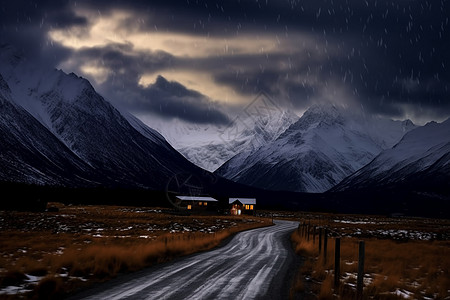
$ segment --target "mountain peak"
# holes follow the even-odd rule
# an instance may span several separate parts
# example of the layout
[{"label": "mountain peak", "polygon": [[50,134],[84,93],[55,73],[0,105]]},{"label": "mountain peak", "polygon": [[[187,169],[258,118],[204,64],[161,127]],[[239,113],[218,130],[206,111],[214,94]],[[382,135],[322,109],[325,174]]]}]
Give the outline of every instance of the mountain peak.
[{"label": "mountain peak", "polygon": [[407,119],[403,121],[402,120],[402,124],[405,126],[411,126],[411,125],[415,126],[413,122],[409,119]]},{"label": "mountain peak", "polygon": [[180,83],[176,81],[170,81],[161,75],[158,75],[152,87],[158,90],[163,93],[162,97],[163,96],[171,97],[171,95],[175,95],[178,97],[195,97],[193,98],[205,97],[205,96],[198,92],[194,90],[189,89]]},{"label": "mountain peak", "polygon": [[411,120],[407,119],[407,120],[402,121],[402,125],[404,133],[405,132],[407,132],[415,128],[416,126]]},{"label": "mountain peak", "polygon": [[154,84],[154,85],[159,86],[167,86],[165,85],[169,84],[169,82],[166,78],[161,75],[158,75]]},{"label": "mountain peak", "polygon": [[314,104],[308,108],[303,115],[297,122],[292,125],[292,129],[296,130],[309,128],[312,126],[328,125],[337,124],[342,124],[345,122],[346,108],[335,104],[329,103],[321,103],[319,104]]}]

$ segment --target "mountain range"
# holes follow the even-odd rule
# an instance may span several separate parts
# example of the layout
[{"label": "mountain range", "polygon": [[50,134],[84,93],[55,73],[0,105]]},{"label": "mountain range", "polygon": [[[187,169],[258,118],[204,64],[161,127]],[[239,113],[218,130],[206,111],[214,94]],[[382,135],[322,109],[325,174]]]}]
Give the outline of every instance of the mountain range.
[{"label": "mountain range", "polygon": [[[120,197],[130,198],[129,189],[162,191],[169,188],[171,181],[188,189],[199,187],[223,200],[236,195],[258,198],[258,203],[273,207],[289,207],[299,209],[331,209],[335,211],[379,211],[380,202],[387,211],[411,209],[410,198],[415,199],[415,213],[421,213],[424,198],[430,203],[436,200],[434,207],[448,206],[450,174],[450,119],[441,123],[432,122],[418,127],[408,120],[400,121],[365,115],[364,111],[333,104],[312,105],[299,119],[295,114],[283,111],[274,106],[268,114],[252,114],[246,111],[224,127],[207,127],[181,123],[166,132],[172,145],[156,130],[149,127],[132,114],[118,110],[100,95],[87,80],[74,74],[30,62],[10,46],[0,46],[0,183],[18,183],[69,188],[127,189]],[[220,166],[213,174],[195,164],[201,162],[210,170]],[[201,183],[197,186],[189,185],[191,177]],[[261,103],[251,103],[257,108],[268,101],[263,99]],[[173,146],[182,150],[183,156]]]},{"label": "mountain range", "polygon": [[369,163],[359,170],[348,177],[330,190],[332,192],[374,189],[383,190],[401,187],[405,189],[427,192],[444,192],[448,193],[450,190],[450,118],[441,123],[431,122],[423,126],[410,131],[392,148],[384,150]]},{"label": "mountain range", "polygon": [[74,74],[65,74],[63,71],[31,64],[11,46],[3,46],[0,50],[0,99],[2,103],[1,110],[1,161],[0,178],[29,183],[75,186],[105,186],[162,189],[173,175],[181,172],[198,173],[204,171],[188,161],[171,146],[158,132],[149,128],[132,116],[125,116],[97,93],[88,81]]},{"label": "mountain range", "polygon": [[356,111],[352,108],[329,104],[321,104],[310,107],[297,122],[293,124],[275,140],[264,145],[251,153],[242,153],[235,156],[219,168],[215,173],[231,180],[249,185],[268,189],[318,193],[326,191],[368,163],[383,150],[390,148],[401,139],[405,133],[416,127],[411,121],[395,121],[383,118],[367,116],[361,111]]},{"label": "mountain range", "polygon": [[263,145],[273,141],[291,125],[297,121],[299,117],[292,112],[279,109],[272,109],[269,114],[248,115],[242,110],[230,123],[225,125],[197,124],[187,122],[177,119],[172,120],[170,126],[167,126],[167,121],[159,120],[156,118],[148,118],[144,120],[146,124],[160,132],[171,145],[191,162],[204,169],[213,172],[230,159],[237,155],[254,151]]}]

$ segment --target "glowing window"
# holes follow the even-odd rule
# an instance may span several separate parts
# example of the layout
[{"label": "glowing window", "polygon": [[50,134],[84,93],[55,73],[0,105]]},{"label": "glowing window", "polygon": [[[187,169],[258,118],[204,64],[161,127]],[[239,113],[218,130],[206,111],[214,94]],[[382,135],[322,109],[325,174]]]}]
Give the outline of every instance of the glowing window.
[{"label": "glowing window", "polygon": [[202,202],[199,202],[199,206],[202,206]]},{"label": "glowing window", "polygon": [[207,202],[204,202],[204,206],[207,206]]},{"label": "glowing window", "polygon": [[249,210],[249,205],[245,205],[245,209],[248,210]]},{"label": "glowing window", "polygon": [[250,210],[253,210],[254,208],[254,206],[252,205],[250,205]]},{"label": "glowing window", "polygon": [[189,210],[191,210],[192,206],[190,205],[188,205],[187,208]]}]

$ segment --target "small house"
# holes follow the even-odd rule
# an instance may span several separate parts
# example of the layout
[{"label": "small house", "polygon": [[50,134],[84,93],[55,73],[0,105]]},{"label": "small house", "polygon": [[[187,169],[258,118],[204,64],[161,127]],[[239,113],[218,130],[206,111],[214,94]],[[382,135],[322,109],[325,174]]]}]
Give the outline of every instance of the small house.
[{"label": "small house", "polygon": [[235,215],[248,214],[252,215],[255,213],[256,205],[256,199],[254,198],[229,198],[230,212],[231,215]]},{"label": "small house", "polygon": [[217,206],[218,202],[219,201],[211,197],[199,196],[176,196],[177,200],[180,202],[180,206],[188,210],[189,211],[201,211],[214,210]]}]

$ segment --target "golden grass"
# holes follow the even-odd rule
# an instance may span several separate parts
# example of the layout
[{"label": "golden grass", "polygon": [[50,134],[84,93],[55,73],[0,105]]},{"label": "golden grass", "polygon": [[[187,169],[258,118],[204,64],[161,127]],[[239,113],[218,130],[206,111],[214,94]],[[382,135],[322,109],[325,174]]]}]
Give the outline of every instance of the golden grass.
[{"label": "golden grass", "polygon": [[[434,299],[450,299],[450,241],[426,240],[397,240],[368,237],[365,239],[365,278],[364,299],[404,299],[394,293],[398,290],[410,293],[413,298],[420,299],[427,297]],[[323,252],[319,255],[318,246],[318,241],[308,240],[297,230],[290,236],[296,253],[304,257],[305,261],[291,290],[291,295],[296,293],[305,292],[304,285],[305,278],[311,278],[312,285],[307,292],[315,293],[317,299],[356,299],[356,277],[358,265],[358,244],[361,238],[349,237],[341,238],[341,257],[340,261],[341,279],[340,287],[335,291],[333,286],[334,274],[334,252],[335,238],[328,238],[327,260],[325,263]],[[338,227],[329,228],[335,235],[340,233]],[[407,225],[413,227],[412,223]]]},{"label": "golden grass", "polygon": [[159,263],[169,261],[177,257],[211,249],[217,246],[228,237],[239,231],[271,225],[271,220],[264,218],[237,216],[179,216],[163,213],[158,210],[129,207],[103,206],[66,206],[56,203],[52,203],[59,208],[58,212],[35,213],[17,212],[0,212],[1,223],[0,240],[0,288],[23,282],[25,274],[44,277],[28,294],[21,297],[35,298],[56,299],[77,289],[112,278],[120,274],[135,271]]},{"label": "golden grass", "polygon": [[157,240],[145,243],[137,241],[133,244],[127,243],[127,245],[116,244],[112,245],[101,245],[97,244],[88,246],[82,249],[76,249],[72,248],[65,251],[62,255],[49,257],[45,264],[53,266],[56,270],[61,269],[68,270],[70,276],[84,277],[107,278],[113,277],[120,273],[134,271],[153,264],[168,261],[176,257],[187,255],[200,251],[208,250],[218,245],[223,240],[239,230],[224,230],[216,234],[191,234],[171,236],[160,236]]}]

